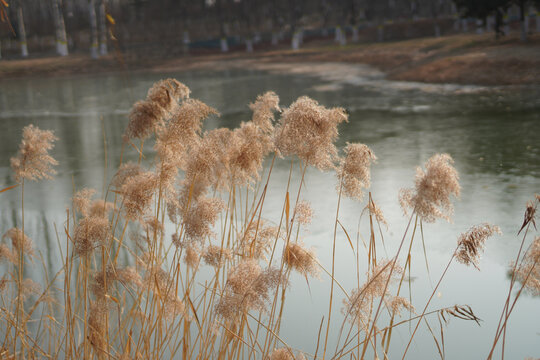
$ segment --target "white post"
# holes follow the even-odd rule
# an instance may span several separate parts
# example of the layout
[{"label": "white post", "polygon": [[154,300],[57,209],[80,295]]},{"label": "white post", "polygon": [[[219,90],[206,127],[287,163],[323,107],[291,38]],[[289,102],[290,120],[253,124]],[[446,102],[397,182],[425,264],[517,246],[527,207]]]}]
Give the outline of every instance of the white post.
[{"label": "white post", "polygon": [[355,43],[359,41],[359,33],[358,26],[354,26],[352,29],[352,39],[351,39],[353,43]]},{"label": "white post", "polygon": [[246,48],[246,52],[251,53],[253,52],[253,43],[252,39],[247,39],[245,40]]},{"label": "white post", "polygon": [[65,28],[65,24],[62,11],[59,4],[58,0],[53,0],[52,3],[53,19],[54,19],[56,35],[56,49],[57,53],[61,56],[67,56],[68,54],[67,38]]},{"label": "white post", "polygon": [[383,42],[384,40],[384,25],[380,24],[377,27],[377,41],[379,42]]},{"label": "white post", "polygon": [[298,50],[300,45],[299,42],[299,35],[298,31],[295,31],[293,34],[291,41],[291,46],[293,50]]},{"label": "white post", "polygon": [[464,18],[466,19],[462,19],[462,31],[465,33],[469,32],[468,31],[468,19]]},{"label": "white post", "polygon": [[341,30],[340,26],[336,26],[335,29],[335,36],[334,41],[339,43],[341,40]]},{"label": "white post", "polygon": [[227,52],[229,51],[227,39],[225,38],[221,38],[220,41],[221,52]]},{"label": "white post", "polygon": [[482,20],[478,19],[476,21],[476,33],[480,35],[484,33],[483,32]]},{"label": "white post", "polygon": [[256,32],[253,38],[253,43],[256,44],[260,43],[261,41],[261,34],[258,32]]},{"label": "white post", "polygon": [[275,32],[272,33],[271,44],[274,46],[278,45],[279,39],[278,34]]},{"label": "white post", "polygon": [[99,54],[102,56],[107,55],[108,51],[107,46],[107,34],[106,17],[105,0],[100,0],[99,7],[98,6],[99,11],[99,15],[98,19],[100,36],[99,43]]},{"label": "white post", "polygon": [[183,41],[182,39],[183,45],[183,50],[186,55],[189,51],[190,39],[189,32],[186,30],[184,30],[183,35]]},{"label": "white post", "polygon": [[504,29],[505,36],[510,34],[509,17],[507,12],[503,17]]},{"label": "white post", "polygon": [[28,51],[26,39],[26,34],[25,30],[23,12],[22,8],[19,3],[18,11],[17,12],[19,28],[19,38],[21,49],[21,56],[23,57],[27,57],[28,55]]}]

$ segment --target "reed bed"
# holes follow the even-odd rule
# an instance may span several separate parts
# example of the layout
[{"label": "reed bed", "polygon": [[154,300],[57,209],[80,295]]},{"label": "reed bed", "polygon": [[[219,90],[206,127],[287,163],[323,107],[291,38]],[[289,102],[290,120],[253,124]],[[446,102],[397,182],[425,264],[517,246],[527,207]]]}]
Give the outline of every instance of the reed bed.
[{"label": "reed bed", "polygon": [[[307,97],[301,97],[284,109],[273,91],[259,96],[250,105],[253,118],[234,129],[221,128],[203,132],[203,121],[219,111],[191,97],[189,88],[172,78],[155,83],[144,99],[133,104],[121,151],[137,154],[138,162],[120,162],[115,176],[101,191],[85,188],[75,190],[64,223],[55,228],[62,257],[61,271],[41,285],[24,276],[30,271],[40,271],[40,259],[24,226],[24,189],[34,181],[54,176],[55,159],[49,154],[57,139],[53,132],[30,125],[24,129],[21,145],[11,164],[16,184],[1,191],[20,191],[22,224],[5,232],[0,249],[0,258],[7,270],[0,279],[1,359],[159,359],[163,358],[204,359],[270,359],[405,358],[418,329],[432,333],[439,357],[445,358],[444,325],[451,317],[478,323],[479,319],[467,304],[430,310],[429,304],[454,261],[477,268],[487,238],[501,232],[496,225],[480,224],[458,236],[456,247],[428,299],[413,304],[403,294],[414,240],[420,236],[422,224],[451,219],[454,199],[460,195],[459,177],[449,154],[435,154],[417,172],[413,187],[401,190],[399,200],[408,221],[395,254],[385,259],[377,251],[383,240],[381,228],[389,226],[370,192],[370,165],[378,159],[366,144],[348,144],[341,153],[335,145],[339,124],[349,120],[343,108],[327,108]],[[297,273],[308,282],[318,279],[331,282],[327,313],[313,315],[322,318],[311,351],[295,349],[280,334],[292,273]],[[529,239],[536,229],[535,215],[540,199],[538,195],[528,204],[521,229],[522,243],[510,270],[511,282],[491,348],[485,351],[490,359],[499,345],[504,350],[507,322],[522,292],[540,293],[540,238]],[[314,214],[303,193],[307,168],[336,173],[335,213],[332,263],[322,264],[303,235]],[[265,216],[265,201],[276,158],[286,158],[290,163],[289,180],[282,192],[282,216],[270,219]],[[356,200],[370,224],[365,251],[340,221],[340,205],[344,196]],[[356,257],[358,288],[346,289],[335,276],[336,241],[346,242]],[[409,340],[402,353],[389,351],[395,327],[410,325]],[[153,147],[154,159],[144,157],[144,145]],[[438,335],[427,320],[434,318],[441,327]],[[341,327],[330,326],[334,318],[340,318]],[[368,265],[365,275],[360,272],[360,263]],[[31,234],[38,242],[40,234]]]}]

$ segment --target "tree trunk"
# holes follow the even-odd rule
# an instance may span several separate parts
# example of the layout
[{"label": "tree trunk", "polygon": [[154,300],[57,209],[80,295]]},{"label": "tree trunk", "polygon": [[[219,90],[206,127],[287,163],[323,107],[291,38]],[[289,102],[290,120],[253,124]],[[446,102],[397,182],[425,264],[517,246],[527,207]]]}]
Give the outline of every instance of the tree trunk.
[{"label": "tree trunk", "polygon": [[56,52],[61,56],[67,56],[68,54],[67,38],[66,34],[65,25],[64,19],[62,11],[60,7],[59,0],[52,0],[52,10],[55,27],[56,39]]},{"label": "tree trunk", "polygon": [[95,0],[88,0],[89,11],[90,31],[91,38],[90,36],[90,54],[92,59],[98,59],[98,39],[97,20],[95,8]]},{"label": "tree trunk", "polygon": [[220,47],[222,52],[227,52],[229,51],[227,39],[227,33],[225,27],[225,22],[223,14],[222,4],[222,0],[216,0],[216,8],[219,25],[220,31]]},{"label": "tree trunk", "polygon": [[379,42],[383,42],[384,40],[384,26],[382,22],[379,22],[377,26],[377,41]]},{"label": "tree trunk", "polygon": [[495,39],[498,40],[504,33],[502,29],[501,28],[503,21],[503,15],[502,10],[498,8],[495,13],[495,23],[494,27],[495,31]]},{"label": "tree trunk", "polygon": [[108,51],[107,46],[107,37],[106,14],[106,7],[105,0],[100,0],[99,5],[99,19],[98,17],[99,23],[99,54],[102,56],[107,55]]},{"label": "tree trunk", "polygon": [[527,32],[525,20],[525,0],[520,0],[519,4],[520,18],[521,35],[520,38],[522,42],[526,42],[527,40]]},{"label": "tree trunk", "polygon": [[28,52],[26,35],[24,23],[23,11],[20,3],[18,3],[17,15],[18,25],[18,36],[21,48],[21,53],[22,57],[26,57],[28,56]]}]

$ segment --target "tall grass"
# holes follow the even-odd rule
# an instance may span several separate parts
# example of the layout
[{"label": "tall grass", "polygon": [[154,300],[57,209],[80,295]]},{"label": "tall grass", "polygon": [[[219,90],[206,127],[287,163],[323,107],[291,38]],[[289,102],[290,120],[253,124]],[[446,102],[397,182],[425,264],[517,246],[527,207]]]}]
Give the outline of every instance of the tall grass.
[{"label": "tall grass", "polygon": [[[63,225],[55,230],[62,255],[61,271],[41,285],[24,278],[24,267],[39,269],[39,260],[23,226],[8,230],[0,247],[0,260],[7,262],[7,271],[0,282],[2,358],[105,359],[214,358],[239,359],[366,358],[404,358],[422,322],[433,337],[440,355],[444,359],[443,325],[450,317],[479,321],[471,308],[465,305],[429,310],[430,302],[454,260],[476,267],[486,239],[501,230],[490,224],[479,225],[458,237],[457,246],[428,300],[415,306],[400,294],[411,259],[412,244],[425,223],[452,217],[452,200],[460,194],[459,178],[449,154],[435,154],[423,168],[418,168],[414,187],[401,191],[400,202],[409,219],[396,253],[386,260],[375,251],[383,240],[381,226],[388,226],[369,189],[371,165],[377,159],[366,144],[348,144],[341,155],[335,145],[339,124],[348,120],[342,108],[327,108],[304,96],[282,109],[277,95],[269,91],[250,104],[254,116],[234,130],[223,128],[202,132],[202,121],[219,113],[200,101],[190,98],[189,88],[173,79],[158,81],[148,92],[147,98],[134,104],[121,151],[138,153],[138,163],[121,163],[99,198],[95,189],[75,190]],[[327,313],[322,318],[311,353],[292,348],[280,334],[293,271],[309,281],[313,278],[329,279],[331,284]],[[336,173],[336,195],[334,228],[332,262],[322,265],[315,252],[300,239],[313,213],[303,194],[308,167]],[[52,176],[56,162],[49,153],[56,139],[52,133],[30,126],[24,129],[20,151],[11,162],[17,184],[2,191],[20,191],[24,218],[24,182]],[[522,245],[512,270],[512,280],[492,348],[504,341],[507,321],[523,289],[539,291],[538,238],[528,248],[524,248],[540,197],[527,207]],[[343,196],[358,200],[370,220],[366,258],[359,256],[364,250],[340,221],[340,206]],[[265,201],[277,157],[286,157],[290,162],[287,186],[283,189],[281,217],[269,220],[265,215]],[[345,289],[335,275],[337,241],[346,240],[356,258],[357,289]],[[389,352],[393,329],[404,324],[411,325],[410,339],[402,354]],[[425,317],[439,317],[441,337],[437,338]],[[155,159],[144,158],[144,145],[154,147]],[[335,296],[343,300],[343,308],[336,309]],[[517,295],[511,296],[517,281],[522,284]],[[365,276],[359,271],[363,262],[368,264]],[[331,326],[336,316],[340,319],[340,327]],[[268,166],[263,173],[263,162],[269,156]]]}]

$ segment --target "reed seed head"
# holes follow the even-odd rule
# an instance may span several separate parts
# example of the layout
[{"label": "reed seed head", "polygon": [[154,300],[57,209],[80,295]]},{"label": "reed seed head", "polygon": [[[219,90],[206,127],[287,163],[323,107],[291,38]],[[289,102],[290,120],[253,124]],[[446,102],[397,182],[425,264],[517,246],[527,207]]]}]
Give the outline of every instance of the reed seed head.
[{"label": "reed seed head", "polygon": [[112,180],[111,184],[118,189],[122,187],[128,179],[136,176],[144,172],[144,171],[140,165],[132,162],[128,162],[121,165]]},{"label": "reed seed head", "polygon": [[33,242],[26,234],[24,234],[22,230],[18,228],[10,228],[1,238],[7,238],[11,239],[13,252],[12,253],[17,259],[18,264],[18,254],[22,252],[24,254],[28,256],[34,256],[35,254]]},{"label": "reed seed head", "polygon": [[348,117],[343,108],[334,108],[328,109],[320,105],[314,100],[304,96],[299,98],[288,108],[283,111],[279,124],[276,129],[276,135],[275,144],[280,153],[285,156],[294,155],[298,156],[301,160],[321,170],[333,169],[335,167],[334,162],[338,159],[337,150],[334,144],[338,136],[338,131],[337,126],[342,122],[347,121]]},{"label": "reed seed head", "polygon": [[375,216],[376,221],[387,226],[388,226],[388,224],[382,212],[382,211],[374,201],[370,201],[366,207],[366,208],[369,212],[370,215]]},{"label": "reed seed head", "polygon": [[264,132],[269,133],[273,133],[274,112],[281,111],[279,104],[279,98],[274,92],[270,91],[258,96],[254,103],[249,104],[249,108],[253,111],[252,122],[260,128]]},{"label": "reed seed head", "polygon": [[51,179],[56,172],[52,167],[59,163],[49,155],[49,151],[54,147],[54,141],[58,140],[51,130],[41,130],[33,125],[28,125],[23,130],[23,138],[19,147],[19,151],[16,157],[10,158],[11,166],[15,174],[16,181],[19,182],[23,179],[35,181],[42,179]]},{"label": "reed seed head", "polygon": [[458,261],[466,265],[472,265],[479,270],[478,266],[481,254],[483,252],[487,238],[495,234],[500,234],[502,233],[499,227],[486,223],[471,227],[467,232],[460,235],[458,239],[458,245],[455,256]]},{"label": "reed seed head", "polygon": [[[515,278],[524,285],[524,288],[534,296],[540,296],[540,237],[536,237],[533,241],[530,247],[526,253],[520,266],[515,272]],[[512,264],[512,270],[514,267]]]},{"label": "reed seed head", "polygon": [[216,268],[219,268],[232,259],[232,252],[230,249],[221,247],[219,246],[211,245],[206,248],[204,252],[203,257],[205,263]]},{"label": "reed seed head", "polygon": [[314,249],[306,249],[302,243],[290,243],[285,247],[283,256],[285,264],[289,267],[297,271],[301,274],[306,277],[310,275],[314,277],[318,277],[319,273],[319,269],[317,260],[316,255]]},{"label": "reed seed head", "polygon": [[390,310],[393,315],[401,316],[401,311],[404,309],[413,313],[415,312],[415,310],[411,303],[410,304],[409,300],[403,297],[395,296],[390,299],[386,304],[387,306]]},{"label": "reed seed head", "polygon": [[0,262],[4,260],[9,262],[13,264],[17,264],[18,259],[16,254],[12,252],[10,248],[5,244],[0,244]]},{"label": "reed seed head", "polygon": [[242,123],[240,127],[234,130],[230,142],[227,158],[229,166],[229,170],[233,179],[233,183],[242,186],[258,181],[260,178],[260,172],[264,158],[273,148],[273,140],[270,134],[264,132],[256,125],[252,122]]},{"label": "reed seed head", "polygon": [[270,299],[270,290],[275,288],[282,283],[284,287],[286,281],[279,269],[269,268],[263,271],[255,260],[248,259],[231,268],[228,275],[225,291],[216,306],[216,313],[220,316],[227,320],[236,321],[241,314],[251,310],[255,310],[263,312],[266,310],[266,305]]},{"label": "reed seed head", "polygon": [[125,131],[125,137],[129,139],[137,138],[143,140],[147,138],[165,124],[165,120],[164,118],[166,114],[165,110],[157,103],[151,101],[143,100],[135,103],[130,112],[128,125]]},{"label": "reed seed head", "polygon": [[135,176],[128,178],[122,186],[122,192],[124,196],[124,210],[126,219],[131,220],[139,220],[144,216],[151,205],[154,193],[158,186],[159,180],[155,173],[151,172],[143,172]]},{"label": "reed seed head", "polygon": [[184,217],[185,233],[188,238],[194,240],[202,240],[207,237],[213,235],[212,228],[216,221],[221,211],[226,207],[222,199],[201,197],[197,202]]},{"label": "reed seed head", "polygon": [[353,199],[361,200],[363,196],[363,189],[370,187],[370,169],[371,163],[376,161],[376,157],[368,146],[363,144],[356,144],[348,143],[344,150],[345,154],[345,158],[341,160],[340,165],[337,171],[337,175],[345,195]]},{"label": "reed seed head", "polygon": [[309,202],[303,200],[298,202],[296,206],[294,211],[296,215],[295,216],[298,223],[303,225],[307,225],[311,223],[313,215],[313,211],[311,207]]},{"label": "reed seed head", "polygon": [[425,171],[419,167],[417,170],[414,189],[402,189],[399,196],[402,209],[407,213],[407,209],[411,209],[418,214],[423,221],[428,222],[434,222],[438,218],[442,218],[449,221],[453,211],[453,206],[450,200],[451,195],[458,197],[460,193],[459,177],[456,169],[452,166],[453,160],[449,154],[436,154],[429,159],[425,165]]},{"label": "reed seed head", "polygon": [[75,193],[72,199],[73,205],[75,210],[79,212],[83,216],[87,216],[88,214],[91,202],[91,199],[97,190],[89,188],[85,188]]},{"label": "reed seed head", "polygon": [[171,119],[167,125],[160,130],[156,143],[155,148],[162,162],[169,163],[176,167],[184,167],[188,150],[197,144],[200,140],[202,125],[202,121],[207,118],[210,114],[219,114],[216,110],[208,106],[199,100],[190,99],[183,102],[174,112]]},{"label": "reed seed head", "polygon": [[186,248],[185,254],[184,261],[188,267],[195,269],[197,268],[200,262],[200,259],[201,251],[199,247],[196,243],[192,242],[190,242]]},{"label": "reed seed head", "polygon": [[186,86],[175,79],[169,78],[170,79],[161,80],[153,84],[153,86],[149,89],[146,100],[156,104],[166,111],[170,112],[174,108],[178,101],[189,97],[190,89]]},{"label": "reed seed head", "polygon": [[75,229],[73,237],[75,253],[80,256],[83,256],[92,252],[97,247],[104,244],[109,237],[110,231],[110,227],[109,220],[102,216],[92,216],[81,219]]},{"label": "reed seed head", "polygon": [[271,355],[270,360],[295,360],[293,355],[291,355],[291,350],[290,350],[286,348],[280,348],[274,350]]}]

